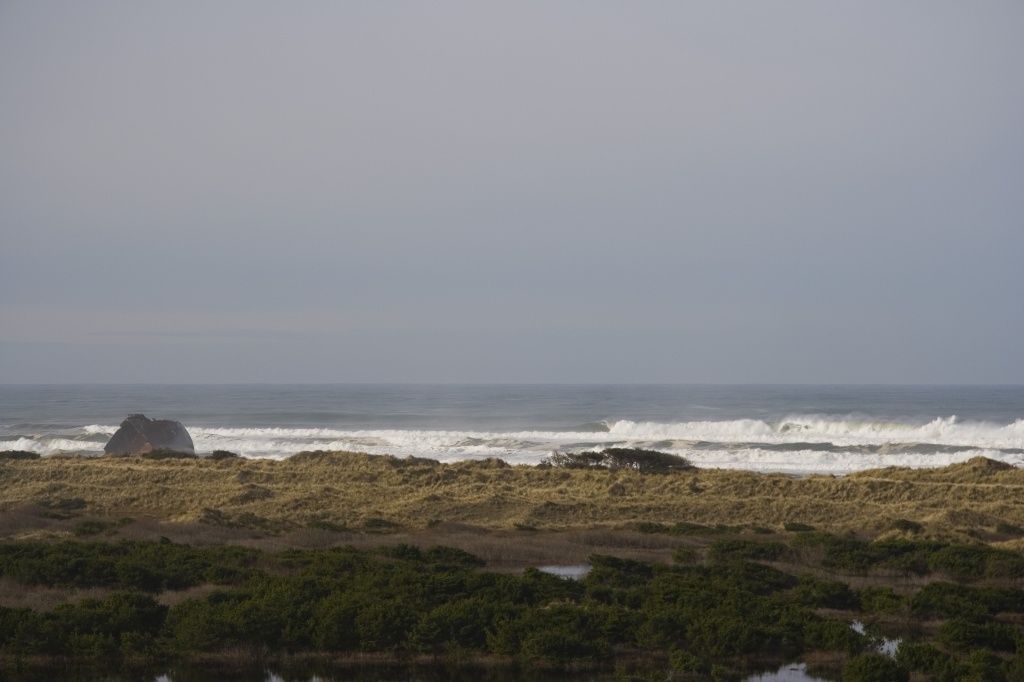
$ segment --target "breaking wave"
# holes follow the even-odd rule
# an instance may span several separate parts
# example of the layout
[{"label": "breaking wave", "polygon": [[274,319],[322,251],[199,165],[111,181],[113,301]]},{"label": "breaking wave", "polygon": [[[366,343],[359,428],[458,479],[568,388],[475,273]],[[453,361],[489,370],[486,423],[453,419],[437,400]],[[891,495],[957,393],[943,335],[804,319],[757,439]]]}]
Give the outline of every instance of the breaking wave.
[{"label": "breaking wave", "polygon": [[[392,455],[427,457],[443,461],[497,457],[514,464],[536,464],[553,451],[568,452],[607,447],[636,447],[653,448],[686,456],[698,466],[763,471],[840,474],[863,469],[890,466],[930,467],[943,466],[980,455],[1018,465],[1024,463],[1024,418],[1005,425],[983,422],[960,421],[952,416],[917,424],[832,419],[810,416],[793,416],[774,422],[751,419],[668,423],[616,420],[583,424],[568,430],[488,431],[384,429],[352,430],[329,428],[230,428],[188,427],[198,453],[227,450],[249,457],[282,459],[304,450],[343,450]],[[47,455],[62,453],[97,455],[117,426],[92,424],[59,434],[38,436],[8,434],[0,438],[0,450],[25,450]]]}]

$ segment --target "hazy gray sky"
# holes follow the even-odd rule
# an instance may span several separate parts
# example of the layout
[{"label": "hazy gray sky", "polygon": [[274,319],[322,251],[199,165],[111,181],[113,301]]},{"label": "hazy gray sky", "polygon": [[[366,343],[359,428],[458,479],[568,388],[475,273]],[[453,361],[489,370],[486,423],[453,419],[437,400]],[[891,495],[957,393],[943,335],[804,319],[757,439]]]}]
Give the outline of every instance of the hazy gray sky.
[{"label": "hazy gray sky", "polygon": [[41,2],[5,0],[0,12],[0,382],[791,382],[1024,383],[1024,4],[1017,2],[464,2]]}]

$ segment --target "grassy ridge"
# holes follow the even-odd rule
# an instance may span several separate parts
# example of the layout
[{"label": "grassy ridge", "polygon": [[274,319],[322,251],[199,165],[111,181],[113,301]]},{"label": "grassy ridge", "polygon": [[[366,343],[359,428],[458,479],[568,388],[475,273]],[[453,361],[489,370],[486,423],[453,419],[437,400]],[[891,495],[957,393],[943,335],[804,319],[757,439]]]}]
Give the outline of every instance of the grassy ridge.
[{"label": "grassy ridge", "polygon": [[873,535],[912,532],[919,537],[1016,542],[1024,523],[1024,470],[981,458],[939,469],[887,469],[862,472],[839,478],[828,476],[795,477],[737,471],[697,469],[663,474],[644,474],[627,470],[582,470],[512,466],[493,460],[441,464],[431,460],[339,453],[304,453],[281,461],[236,459],[55,458],[0,461],[0,510],[7,512],[33,505],[58,513],[70,500],[85,506],[90,514],[103,517],[146,516],[174,521],[202,521],[216,525],[263,525],[269,529],[320,525],[326,528],[424,528],[438,521],[467,523],[494,529],[530,528],[557,529],[630,526],[641,522],[746,525],[781,530],[788,524],[802,524],[833,532],[854,531]]}]

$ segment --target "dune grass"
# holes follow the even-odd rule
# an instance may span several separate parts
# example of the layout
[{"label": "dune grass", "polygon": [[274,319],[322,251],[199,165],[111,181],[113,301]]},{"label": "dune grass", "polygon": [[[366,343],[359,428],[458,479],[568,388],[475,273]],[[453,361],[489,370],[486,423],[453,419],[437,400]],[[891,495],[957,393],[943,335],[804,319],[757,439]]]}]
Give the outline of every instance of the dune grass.
[{"label": "dune grass", "polygon": [[485,528],[554,530],[635,527],[637,523],[723,525],[766,532],[802,525],[824,531],[875,536],[911,534],[918,538],[967,539],[1022,544],[1018,529],[1024,526],[1024,470],[982,458],[938,469],[881,469],[846,475],[797,477],[736,471],[698,469],[651,475],[623,469],[601,470],[510,466],[496,459],[442,464],[432,460],[334,452],[304,453],[282,460],[221,459],[63,458],[0,461],[0,511],[11,513],[31,507],[50,515],[76,501],[74,514],[111,519],[141,516],[176,522],[200,522],[214,526],[255,528],[270,533],[301,527],[377,533],[424,530],[441,522],[471,524]]}]

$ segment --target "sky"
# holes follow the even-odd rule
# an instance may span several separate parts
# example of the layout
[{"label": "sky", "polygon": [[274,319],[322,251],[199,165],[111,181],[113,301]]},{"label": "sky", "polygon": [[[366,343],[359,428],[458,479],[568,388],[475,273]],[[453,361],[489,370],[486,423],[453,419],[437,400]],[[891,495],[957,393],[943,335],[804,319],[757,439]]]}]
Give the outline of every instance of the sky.
[{"label": "sky", "polygon": [[200,383],[407,382],[466,383],[1024,383],[1024,4],[1017,2],[601,2],[263,2],[256,0],[158,3],[6,0],[0,4],[0,383]]}]

